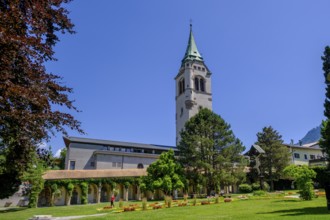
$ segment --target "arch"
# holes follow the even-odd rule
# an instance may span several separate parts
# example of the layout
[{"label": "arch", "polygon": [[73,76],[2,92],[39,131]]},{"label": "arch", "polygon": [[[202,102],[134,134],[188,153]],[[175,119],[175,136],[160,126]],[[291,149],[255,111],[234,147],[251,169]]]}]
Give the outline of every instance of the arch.
[{"label": "arch", "polygon": [[109,202],[110,196],[110,186],[108,184],[104,184],[103,186],[102,184],[101,191],[101,196],[100,201],[103,202]]},{"label": "arch", "polygon": [[54,204],[54,205],[58,206],[65,205],[65,201],[67,192],[65,188],[64,187],[60,187],[61,195],[55,199]]},{"label": "arch", "polygon": [[140,162],[137,166],[138,169],[143,169],[144,167],[145,166],[141,163]]},{"label": "arch", "polygon": [[81,204],[81,190],[79,186],[77,185],[75,185],[73,190],[70,202],[71,205],[80,204]]},{"label": "arch", "polygon": [[40,193],[38,197],[38,205],[36,206],[40,207],[49,206],[50,204],[51,195],[51,191],[49,187],[45,187]]},{"label": "arch", "polygon": [[97,201],[97,196],[98,192],[97,188],[98,189],[96,185],[94,184],[90,184],[88,188],[88,203],[96,203]]}]

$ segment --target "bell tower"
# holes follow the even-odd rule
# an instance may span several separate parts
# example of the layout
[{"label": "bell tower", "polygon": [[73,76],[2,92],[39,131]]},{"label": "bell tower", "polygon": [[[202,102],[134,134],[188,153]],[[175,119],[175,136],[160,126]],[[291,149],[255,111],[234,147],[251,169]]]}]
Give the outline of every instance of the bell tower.
[{"label": "bell tower", "polygon": [[181,130],[183,129],[186,122],[192,117],[198,113],[201,108],[207,108],[212,110],[211,76],[211,72],[210,71],[205,64],[203,58],[199,52],[196,45],[192,30],[192,26],[190,23],[190,31],[188,43],[186,51],[184,57],[181,62],[181,66],[177,75],[175,78],[176,88],[176,143],[178,144],[181,138],[180,135]]}]

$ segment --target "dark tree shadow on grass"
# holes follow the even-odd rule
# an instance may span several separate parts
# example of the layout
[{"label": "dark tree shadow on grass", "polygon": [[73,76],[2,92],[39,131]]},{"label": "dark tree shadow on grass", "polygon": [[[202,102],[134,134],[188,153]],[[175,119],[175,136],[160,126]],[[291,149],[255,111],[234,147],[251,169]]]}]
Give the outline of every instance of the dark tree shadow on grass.
[{"label": "dark tree shadow on grass", "polygon": [[25,207],[23,208],[10,208],[2,210],[0,210],[0,215],[2,213],[6,213],[15,212],[22,211],[28,208]]},{"label": "dark tree shadow on grass", "polygon": [[329,215],[329,219],[330,217],[330,213],[325,206],[323,208],[323,206],[321,207],[310,207],[298,209],[290,209],[280,210],[269,212],[260,212],[256,214],[279,214],[282,216],[292,216],[311,215]]}]

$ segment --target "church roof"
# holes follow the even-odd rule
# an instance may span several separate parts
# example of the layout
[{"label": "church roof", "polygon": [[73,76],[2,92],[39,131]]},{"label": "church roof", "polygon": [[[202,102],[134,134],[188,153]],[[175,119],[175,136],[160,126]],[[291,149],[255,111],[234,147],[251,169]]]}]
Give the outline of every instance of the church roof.
[{"label": "church roof", "polygon": [[194,60],[203,61],[203,59],[198,50],[195,41],[192,30],[192,26],[190,23],[190,33],[187,48],[184,57],[182,61],[183,62],[187,60]]},{"label": "church roof", "polygon": [[167,150],[172,149],[177,152],[177,148],[174,146],[170,146],[151,144],[146,144],[138,143],[126,142],[109,140],[93,139],[89,138],[73,137],[63,137],[66,147],[70,147],[68,146],[72,143],[95,144],[98,145],[120,146],[131,147],[143,148],[159,150]]},{"label": "church roof", "polygon": [[120,177],[135,177],[146,176],[147,174],[146,169],[108,169],[106,170],[50,170],[46,172],[43,176],[43,179],[47,180],[64,179],[78,179],[95,178],[99,178]]}]

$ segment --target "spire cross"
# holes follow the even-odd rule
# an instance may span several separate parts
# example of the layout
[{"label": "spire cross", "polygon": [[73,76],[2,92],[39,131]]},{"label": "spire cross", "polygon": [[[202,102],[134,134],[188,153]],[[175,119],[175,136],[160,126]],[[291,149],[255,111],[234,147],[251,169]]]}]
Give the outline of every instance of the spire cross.
[{"label": "spire cross", "polygon": [[192,22],[193,22],[191,18],[190,20],[190,28],[192,28]]}]

